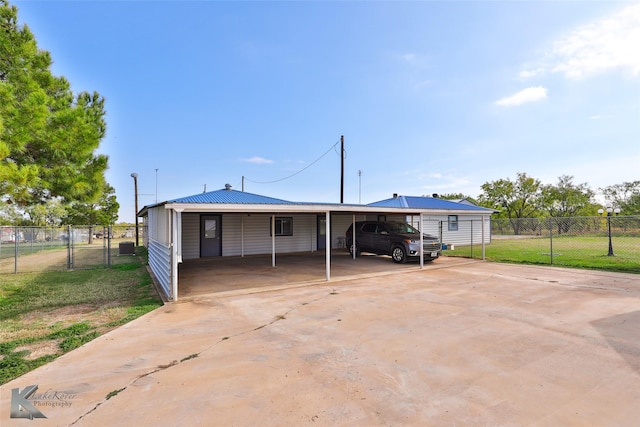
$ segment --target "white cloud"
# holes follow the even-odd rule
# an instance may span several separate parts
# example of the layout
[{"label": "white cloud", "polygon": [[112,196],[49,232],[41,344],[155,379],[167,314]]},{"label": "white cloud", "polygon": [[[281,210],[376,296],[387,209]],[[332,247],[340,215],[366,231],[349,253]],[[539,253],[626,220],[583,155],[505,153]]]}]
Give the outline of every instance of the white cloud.
[{"label": "white cloud", "polygon": [[519,78],[523,80],[535,77],[544,73],[544,69],[539,67],[538,68],[530,70],[524,70],[519,73]]},{"label": "white cloud", "polygon": [[509,107],[512,106],[518,106],[526,103],[538,101],[547,98],[547,89],[541,86],[536,87],[530,87],[522,90],[511,96],[502,98],[495,102],[496,105]]},{"label": "white cloud", "polygon": [[577,79],[615,69],[629,69],[634,76],[640,74],[640,3],[627,7],[612,15],[594,23],[577,28],[553,44],[546,68],[551,72],[562,73],[566,78]]},{"label": "white cloud", "polygon": [[244,162],[256,164],[271,164],[275,162],[272,160],[257,156],[253,156],[255,157],[240,159]]}]

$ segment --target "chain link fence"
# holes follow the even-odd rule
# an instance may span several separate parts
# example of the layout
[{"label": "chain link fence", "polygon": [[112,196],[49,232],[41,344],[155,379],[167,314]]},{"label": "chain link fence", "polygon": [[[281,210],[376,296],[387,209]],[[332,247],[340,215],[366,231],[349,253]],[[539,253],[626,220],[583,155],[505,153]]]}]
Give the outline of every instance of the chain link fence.
[{"label": "chain link fence", "polygon": [[106,268],[115,263],[126,262],[125,255],[132,255],[136,237],[135,226],[113,226],[109,227],[95,226],[33,227],[0,226],[0,274],[100,268]]},{"label": "chain link fence", "polygon": [[[598,216],[594,217],[519,218],[515,219],[491,219],[491,227],[490,242],[485,245],[485,259],[493,261],[512,262],[590,268],[640,273],[640,216]],[[445,255],[481,258],[483,253],[478,244],[457,245],[453,251],[445,251]]]}]

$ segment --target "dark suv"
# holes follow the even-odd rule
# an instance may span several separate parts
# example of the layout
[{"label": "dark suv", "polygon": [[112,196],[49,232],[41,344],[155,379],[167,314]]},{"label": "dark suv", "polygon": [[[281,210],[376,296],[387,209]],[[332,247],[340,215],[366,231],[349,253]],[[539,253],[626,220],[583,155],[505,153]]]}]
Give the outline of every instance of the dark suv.
[{"label": "dark suv", "polygon": [[[355,244],[356,256],[363,252],[368,252],[383,255],[390,255],[395,263],[405,263],[408,257],[419,257],[420,234],[418,230],[406,223],[396,222],[365,221],[355,223]],[[438,238],[427,234],[423,234],[424,261],[431,261],[439,257],[441,253],[441,245]],[[353,254],[353,223],[346,232],[346,244],[351,254]]]}]

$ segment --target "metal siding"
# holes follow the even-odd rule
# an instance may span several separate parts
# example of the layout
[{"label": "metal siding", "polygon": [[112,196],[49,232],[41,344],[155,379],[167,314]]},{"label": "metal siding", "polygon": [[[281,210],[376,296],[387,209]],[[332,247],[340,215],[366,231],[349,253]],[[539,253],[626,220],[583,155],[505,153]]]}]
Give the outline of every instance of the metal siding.
[{"label": "metal siding", "polygon": [[151,239],[150,238],[148,251],[149,259],[149,265],[159,283],[162,290],[167,298],[171,299],[171,249],[169,245],[165,245],[155,240]]},{"label": "metal siding", "polygon": [[200,257],[200,214],[186,213],[182,213],[182,256],[183,260],[190,259],[196,259]]},{"label": "metal siding", "polygon": [[[333,249],[342,247],[339,244],[338,238],[345,238],[347,229],[352,225],[353,221],[353,215],[335,215],[335,214],[331,216],[331,226],[332,230],[331,243]],[[356,221],[366,221],[366,216],[364,215],[356,215]],[[346,246],[346,240],[345,243]]]},{"label": "metal siding", "polygon": [[[241,229],[244,228],[244,255],[265,254],[270,254],[272,250],[272,239],[270,235],[270,227],[271,215],[259,214],[229,214],[223,215],[222,224],[222,234],[223,256],[237,256],[242,255],[243,238]],[[293,221],[293,236],[276,236],[276,253],[300,252],[311,251],[315,240],[315,215],[295,215],[283,214],[276,217],[291,217]]]},{"label": "metal siding", "polygon": [[[438,235],[439,222],[442,222],[442,242],[446,244],[452,244],[462,246],[474,244],[482,245],[482,215],[458,215],[458,231],[448,231],[448,216],[424,216],[424,232],[429,234]],[[485,215],[484,238],[486,244],[490,243],[490,218]],[[417,226],[417,224],[412,225]]]}]

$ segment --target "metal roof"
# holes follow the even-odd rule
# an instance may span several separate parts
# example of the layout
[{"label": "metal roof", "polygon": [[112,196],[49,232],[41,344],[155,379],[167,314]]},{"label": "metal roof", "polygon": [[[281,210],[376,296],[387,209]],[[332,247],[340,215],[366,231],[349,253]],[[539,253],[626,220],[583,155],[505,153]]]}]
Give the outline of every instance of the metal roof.
[{"label": "metal roof", "polygon": [[368,204],[367,206],[378,207],[385,207],[408,208],[419,209],[450,210],[485,211],[491,211],[493,210],[481,207],[438,198],[428,197],[406,196],[400,196],[392,198]]},{"label": "metal roof", "polygon": [[213,204],[217,203],[224,204],[294,204],[293,202],[245,192],[228,189],[221,189],[219,190],[203,193],[171,200],[167,203],[174,203]]}]

